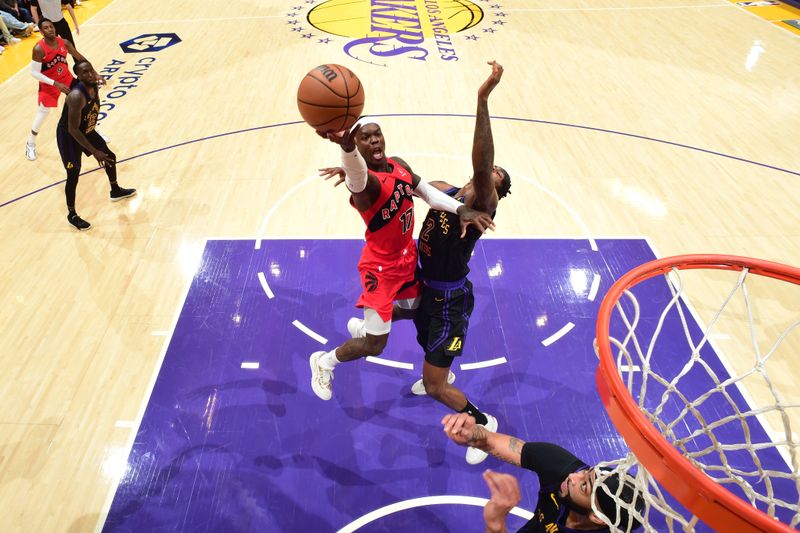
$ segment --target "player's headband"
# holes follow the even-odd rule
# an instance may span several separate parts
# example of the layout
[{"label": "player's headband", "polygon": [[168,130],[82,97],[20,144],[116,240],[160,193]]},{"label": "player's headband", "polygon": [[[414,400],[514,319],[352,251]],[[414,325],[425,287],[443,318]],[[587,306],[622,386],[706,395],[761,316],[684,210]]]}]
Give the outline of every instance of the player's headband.
[{"label": "player's headband", "polygon": [[353,133],[354,131],[367,124],[374,124],[381,128],[380,124],[376,120],[372,118],[368,116],[363,116],[359,118],[357,122],[351,127],[350,133]]}]

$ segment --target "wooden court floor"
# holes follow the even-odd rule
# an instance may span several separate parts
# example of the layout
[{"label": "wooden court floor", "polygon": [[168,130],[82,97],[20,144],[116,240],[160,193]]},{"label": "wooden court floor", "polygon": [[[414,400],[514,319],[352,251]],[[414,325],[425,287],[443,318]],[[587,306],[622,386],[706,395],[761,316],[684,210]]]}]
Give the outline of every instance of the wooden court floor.
[{"label": "wooden court floor", "polygon": [[[425,41],[406,51],[397,43],[361,42],[369,1],[349,3],[364,16],[345,26],[320,8],[322,1],[113,0],[84,23],[76,45],[109,80],[101,129],[118,157],[119,182],[140,192],[131,202],[109,203],[106,177],[95,171],[80,177],[77,211],[95,226],[88,233],[78,233],[66,223],[61,165],[53,134],[59,113],[50,115],[39,137],[39,159],[27,162],[23,147],[35,112],[36,85],[24,69],[0,84],[0,251],[0,491],[2,532],[91,531],[101,527],[163,354],[164,346],[208,238],[358,237],[364,232],[343,191],[315,177],[318,167],[337,164],[337,151],[300,122],[295,103],[295,88],[306,71],[320,63],[342,63],[357,73],[366,88],[366,113],[380,116],[389,154],[401,154],[424,179],[468,180],[476,89],[488,74],[487,59],[502,62],[506,74],[490,99],[497,162],[509,170],[515,184],[497,219],[497,237],[647,236],[660,256],[688,253],[724,253],[749,256],[800,266],[800,72],[800,36],[726,0],[525,0],[475,1],[475,12],[461,13],[443,0],[436,3],[457,24],[435,38],[428,21]],[[798,319],[800,308],[796,292],[776,293],[761,308]],[[703,315],[719,304],[699,285],[691,296]],[[784,380],[791,392],[800,364],[788,363]],[[433,16],[422,1],[409,2],[426,22]],[[800,347],[796,334],[788,346]],[[94,168],[84,157],[84,171]]]}]

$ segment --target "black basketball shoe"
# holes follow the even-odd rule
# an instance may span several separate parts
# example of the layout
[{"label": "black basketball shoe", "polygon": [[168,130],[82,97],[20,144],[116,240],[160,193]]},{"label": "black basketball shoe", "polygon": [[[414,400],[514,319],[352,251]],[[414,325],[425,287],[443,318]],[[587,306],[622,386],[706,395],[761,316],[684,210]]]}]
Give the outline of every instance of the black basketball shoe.
[{"label": "black basketball shoe", "polygon": [[136,195],[136,189],[128,189],[120,187],[110,192],[110,201],[115,202],[127,198],[131,197]]},{"label": "black basketball shoe", "polygon": [[69,213],[67,219],[72,226],[81,231],[85,231],[91,229],[91,224],[81,218],[75,213]]}]

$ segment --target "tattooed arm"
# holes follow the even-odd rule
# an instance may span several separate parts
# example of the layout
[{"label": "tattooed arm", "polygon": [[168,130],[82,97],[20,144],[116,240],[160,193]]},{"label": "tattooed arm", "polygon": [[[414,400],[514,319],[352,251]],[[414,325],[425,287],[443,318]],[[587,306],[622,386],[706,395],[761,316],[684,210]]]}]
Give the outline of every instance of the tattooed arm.
[{"label": "tattooed arm", "polygon": [[515,437],[499,433],[495,433],[487,430],[482,426],[476,424],[474,418],[466,413],[459,413],[445,416],[442,421],[444,431],[448,437],[459,445],[476,447],[508,463],[520,466],[522,449],[525,442]]},{"label": "tattooed arm", "polygon": [[493,180],[494,162],[494,146],[488,107],[488,97],[500,81],[503,73],[503,67],[491,60],[492,73],[479,89],[478,94],[475,128],[472,151],[473,175],[473,184],[475,193],[474,208],[488,213],[493,212],[496,208],[499,200]]}]

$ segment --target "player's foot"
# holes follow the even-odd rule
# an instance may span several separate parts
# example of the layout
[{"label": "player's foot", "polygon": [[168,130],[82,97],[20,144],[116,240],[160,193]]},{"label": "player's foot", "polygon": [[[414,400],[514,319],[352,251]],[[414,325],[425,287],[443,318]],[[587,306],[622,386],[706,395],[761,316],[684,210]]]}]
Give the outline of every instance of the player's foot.
[{"label": "player's foot", "polygon": [[[466,453],[466,460],[468,464],[475,465],[480,463],[488,457],[487,453],[477,448],[469,447]],[[484,413],[487,418],[487,423],[483,426],[489,431],[496,432],[498,428],[498,423],[496,418],[488,414]]]},{"label": "player's foot", "polygon": [[110,192],[110,201],[115,202],[127,198],[131,197],[136,195],[136,189],[128,189],[120,187]]},{"label": "player's foot", "polygon": [[91,224],[81,218],[75,213],[69,213],[67,219],[72,226],[81,231],[85,231],[91,229]]},{"label": "player's foot", "polygon": [[366,335],[364,324],[364,320],[354,317],[348,320],[347,327],[348,331],[352,338],[364,338]]},{"label": "player's foot", "polygon": [[[411,390],[413,394],[418,396],[427,394],[422,379],[420,379],[412,385]],[[452,371],[448,371],[447,383],[450,384],[454,383],[456,376]]]},{"label": "player's foot", "polygon": [[319,351],[311,354],[309,359],[312,375],[311,383],[313,392],[322,400],[330,400],[332,396],[332,389],[333,371],[322,368],[319,363],[320,358],[327,352]]},{"label": "player's foot", "polygon": [[36,151],[36,147],[37,146],[26,143],[26,158],[30,161],[35,161],[37,156]]}]

